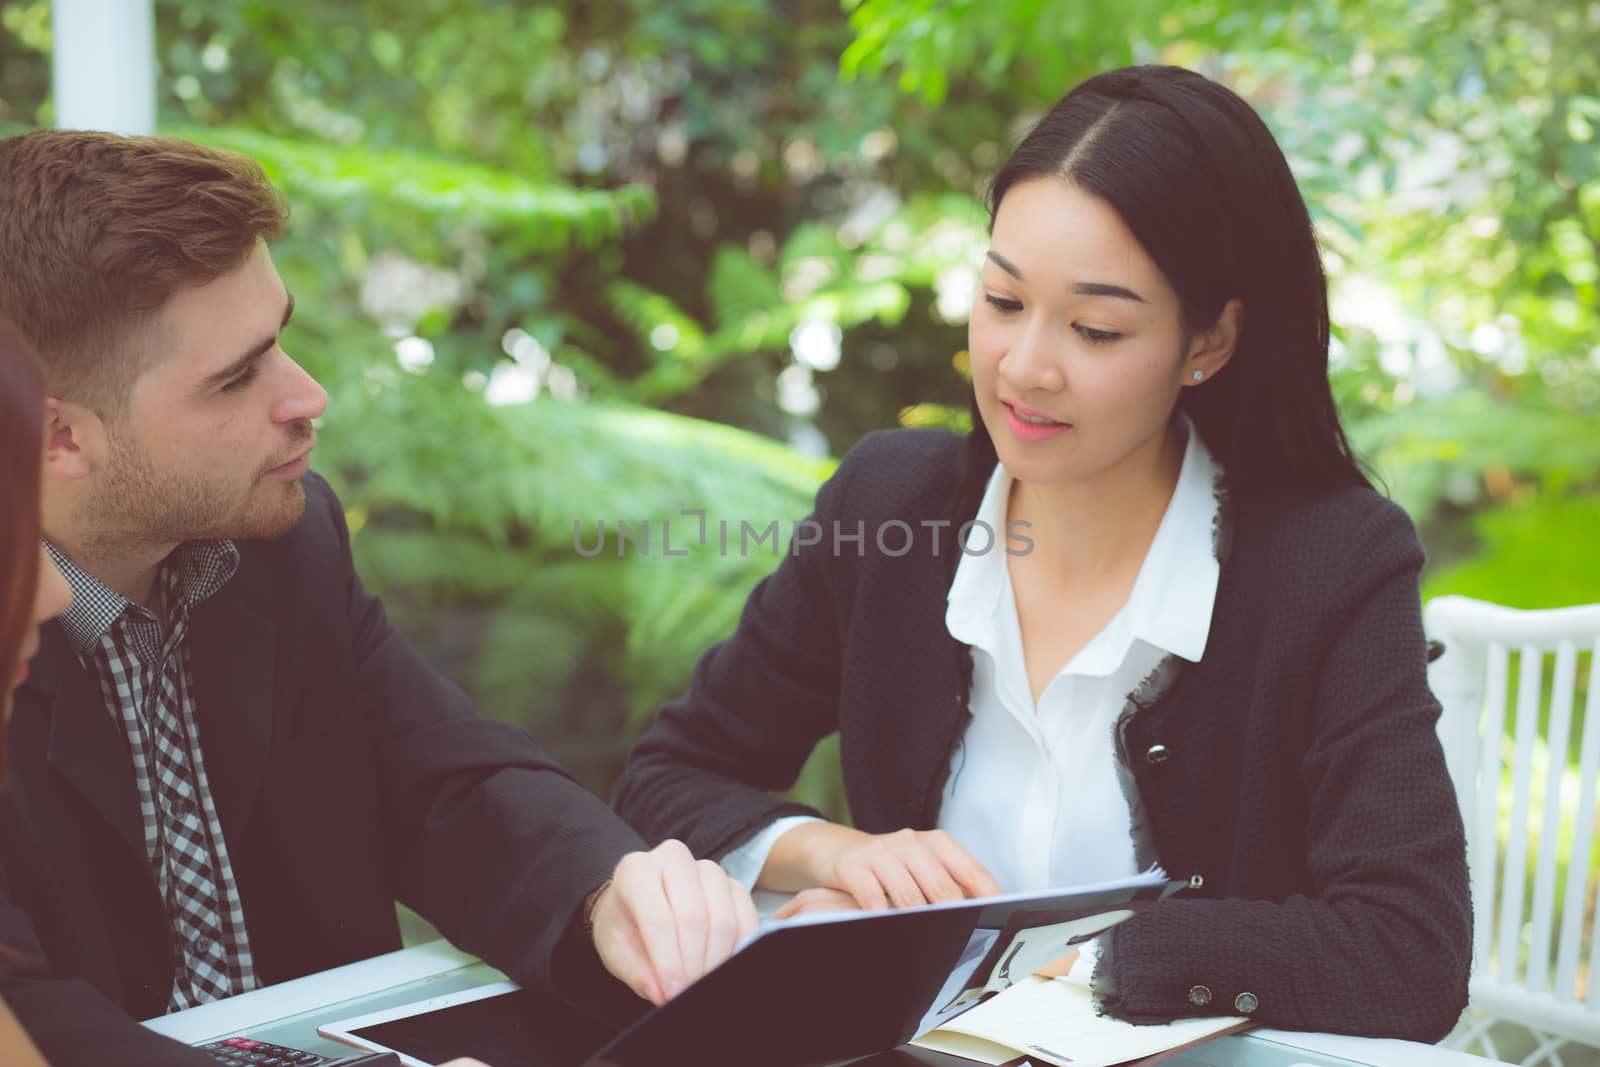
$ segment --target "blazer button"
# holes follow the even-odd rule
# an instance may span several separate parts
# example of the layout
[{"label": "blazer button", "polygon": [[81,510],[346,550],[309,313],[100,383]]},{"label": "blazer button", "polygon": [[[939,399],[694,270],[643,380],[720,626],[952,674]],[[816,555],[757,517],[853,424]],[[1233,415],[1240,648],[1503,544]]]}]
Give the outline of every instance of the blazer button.
[{"label": "blazer button", "polygon": [[1193,1006],[1200,1007],[1205,1007],[1211,1002],[1212,994],[1208,987],[1204,985],[1194,985],[1188,992],[1188,999]]},{"label": "blazer button", "polygon": [[1204,877],[1199,873],[1194,873],[1189,880],[1189,888],[1193,890],[1198,890],[1203,888],[1205,883]]},{"label": "blazer button", "polygon": [[1157,743],[1152,745],[1145,754],[1147,762],[1153,765],[1158,765],[1167,761],[1169,757],[1169,752],[1167,748],[1164,744]]},{"label": "blazer button", "polygon": [[1247,1015],[1255,1011],[1259,1005],[1258,999],[1253,993],[1245,992],[1238,995],[1235,1000],[1234,1005],[1237,1012],[1242,1015]]}]

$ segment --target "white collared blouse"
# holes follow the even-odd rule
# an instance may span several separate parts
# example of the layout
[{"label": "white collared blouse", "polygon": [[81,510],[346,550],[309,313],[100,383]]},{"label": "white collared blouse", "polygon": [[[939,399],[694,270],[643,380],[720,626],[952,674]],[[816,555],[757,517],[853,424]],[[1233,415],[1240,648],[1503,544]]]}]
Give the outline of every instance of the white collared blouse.
[{"label": "white collared blouse", "polygon": [[[972,721],[954,754],[938,823],[993,874],[1004,891],[1024,891],[1102,881],[1137,873],[1128,804],[1117,771],[1113,726],[1127,699],[1167,653],[1197,663],[1208,639],[1219,573],[1212,533],[1218,509],[1215,462],[1187,422],[1187,443],[1176,486],[1124,606],[1049,682],[1035,705],[1024,658],[1014,591],[1003,551],[962,557],[947,600],[946,626],[952,636],[973,648]],[[997,463],[977,516],[1003,530],[1013,478]]]}]

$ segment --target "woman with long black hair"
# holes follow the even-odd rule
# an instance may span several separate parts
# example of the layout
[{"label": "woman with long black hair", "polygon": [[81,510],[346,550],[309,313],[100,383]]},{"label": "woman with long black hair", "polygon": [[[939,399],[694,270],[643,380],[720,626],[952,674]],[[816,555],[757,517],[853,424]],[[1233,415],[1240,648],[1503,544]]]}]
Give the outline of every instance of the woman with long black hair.
[{"label": "woman with long black hair", "polygon": [[[1471,919],[1461,822],[1434,729],[1440,708],[1427,687],[1418,587],[1423,552],[1408,516],[1369,485],[1343,434],[1329,387],[1327,290],[1309,215],[1280,149],[1254,110],[1228,89],[1177,67],[1136,67],[1104,73],[1073,89],[1026,137],[991,185],[991,240],[969,329],[974,423],[967,438],[918,429],[874,434],[859,444],[819,493],[806,535],[750,597],[736,632],[701,658],[688,693],[665,707],[640,741],[618,786],[617,806],[648,838],[680,837],[757,888],[801,892],[791,906],[891,906],[1124,877],[1157,862],[1193,887],[1102,936],[1092,982],[1104,1010],[1134,1020],[1240,1013],[1270,1026],[1435,1040],[1451,1028],[1466,1001]],[[852,827],[832,824],[781,798],[818,740],[837,730]]]}]

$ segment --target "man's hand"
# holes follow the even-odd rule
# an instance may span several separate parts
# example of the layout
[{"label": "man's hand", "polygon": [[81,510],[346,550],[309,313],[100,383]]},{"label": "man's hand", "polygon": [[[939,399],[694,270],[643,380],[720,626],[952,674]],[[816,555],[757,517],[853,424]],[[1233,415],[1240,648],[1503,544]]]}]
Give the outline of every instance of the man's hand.
[{"label": "man's hand", "polygon": [[759,919],[748,891],[710,860],[696,861],[683,843],[670,839],[649,852],[630,853],[619,862],[609,883],[592,899],[589,911],[597,953],[607,970],[652,1004],[662,1004],[730,956],[738,942],[755,931]]},{"label": "man's hand", "polygon": [[[846,893],[863,909],[876,910],[994,895],[1002,891],[991,874],[944,831],[903,830],[877,836],[831,823],[816,822],[797,826],[777,840],[759,885],[764,888],[803,890],[815,886]],[[800,884],[775,885],[766,873],[780,865],[800,872]],[[814,910],[820,904],[814,899],[800,910]]]}]

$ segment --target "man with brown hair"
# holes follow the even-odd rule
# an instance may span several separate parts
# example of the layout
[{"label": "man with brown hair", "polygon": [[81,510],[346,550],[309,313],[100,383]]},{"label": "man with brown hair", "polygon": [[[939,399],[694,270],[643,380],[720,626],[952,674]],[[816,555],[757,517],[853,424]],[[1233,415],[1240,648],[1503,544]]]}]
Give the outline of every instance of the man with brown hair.
[{"label": "man with brown hair", "polygon": [[38,130],[0,143],[0,307],[40,349],[50,389],[44,535],[75,592],[74,607],[49,627],[10,724],[11,783],[0,804],[0,947],[0,993],[56,1067],[210,1062],[132,1023],[400,947],[393,902],[405,901],[455,942],[519,979],[598,1005],[621,985],[658,1004],[722,960],[756,920],[744,889],[673,841],[652,851],[600,802],[568,778],[521,730],[475,717],[463,693],[420,661],[355,576],[343,514],[329,486],[307,468],[326,394],[280,346],[294,307],[266,248],[286,226],[286,206],[253,161],[177,140]]}]

